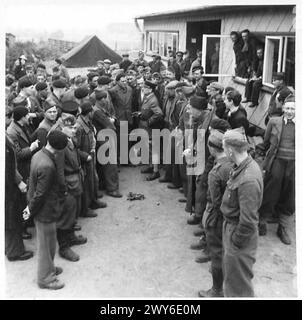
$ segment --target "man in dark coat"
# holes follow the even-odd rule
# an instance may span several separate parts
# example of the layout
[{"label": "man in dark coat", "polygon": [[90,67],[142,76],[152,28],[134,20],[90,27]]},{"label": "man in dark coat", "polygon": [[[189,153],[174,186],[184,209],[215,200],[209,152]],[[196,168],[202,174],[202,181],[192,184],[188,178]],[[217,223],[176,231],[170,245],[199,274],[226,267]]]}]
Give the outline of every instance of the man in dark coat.
[{"label": "man in dark coat", "polygon": [[260,90],[262,86],[263,61],[263,48],[258,48],[257,51],[257,56],[253,63],[252,68],[252,77],[249,78],[246,82],[245,90],[245,94],[246,100],[241,102],[252,102],[252,104],[248,106],[250,107],[254,107],[258,105],[259,96],[260,94]]},{"label": "man in dark coat", "polygon": [[[283,107],[284,115],[280,117],[274,117],[269,120],[265,134],[263,145],[263,150],[267,151],[265,159],[262,164],[262,167],[265,172],[265,184],[263,200],[260,210],[260,224],[264,224],[268,214],[273,214],[277,218],[278,226],[277,235],[284,244],[290,245],[291,241],[289,233],[290,222],[295,210],[295,99],[293,95],[289,95],[286,99]],[[266,234],[266,226],[260,228],[265,230],[262,235]]]},{"label": "man in dark coat", "polygon": [[[110,145],[111,152],[117,153],[116,146],[114,139],[111,140],[101,141],[98,138],[99,132],[104,129],[108,129],[112,130],[112,134],[116,134],[116,128],[115,126],[116,120],[112,113],[110,113],[110,109],[108,107],[107,92],[98,90],[95,93],[96,103],[94,107],[93,106],[92,122],[97,132],[96,136],[97,136],[96,148],[98,151],[100,147],[106,143],[109,143]],[[117,198],[122,197],[122,195],[119,191],[119,180],[117,163],[110,163],[102,164],[98,161],[97,164],[97,168],[100,181],[104,181],[106,191],[108,195]],[[99,161],[98,153],[97,154],[97,160]]]},{"label": "man in dark coat", "polygon": [[285,74],[282,72],[275,72],[274,74],[273,72],[272,82],[274,86],[274,92],[273,92],[269,102],[268,113],[265,122],[266,126],[269,120],[269,119],[273,117],[277,117],[281,116],[283,112],[281,107],[276,103],[276,98],[279,93],[284,89],[288,89],[289,90],[285,83]]},{"label": "man in dark coat", "polygon": [[235,56],[235,75],[239,77],[246,77],[246,72],[247,68],[245,65],[245,63],[242,51],[241,52],[243,45],[243,41],[241,37],[238,32],[234,31],[233,30],[230,34],[230,37],[233,43],[233,49]]},{"label": "man in dark coat", "polygon": [[227,183],[226,189],[224,193],[220,209],[223,214],[224,219],[223,228],[223,246],[224,250],[223,263],[223,272],[224,278],[223,289],[225,297],[254,297],[254,291],[252,282],[253,274],[253,265],[256,260],[256,255],[258,243],[258,224],[259,220],[258,211],[261,205],[263,193],[263,184],[262,173],[258,165],[247,153],[249,146],[243,130],[236,129],[229,130],[224,134],[223,143],[224,150],[227,156],[234,164],[233,170]]},{"label": "man in dark coat", "polygon": [[22,179],[23,179],[17,169],[16,154],[15,156],[14,143],[6,133],[6,143],[5,166],[5,253],[9,261],[26,260],[33,256],[33,252],[25,250],[22,237],[22,210],[25,208],[21,206],[21,193],[26,194],[27,186]]},{"label": "man in dark coat", "polygon": [[37,235],[38,267],[38,274],[37,281],[40,288],[45,288],[55,290],[63,288],[64,284],[57,279],[57,275],[63,271],[62,268],[55,267],[54,262],[54,258],[56,250],[56,222],[60,213],[59,196],[59,186],[55,160],[55,153],[59,150],[63,150],[67,144],[67,136],[59,131],[54,131],[48,135],[48,141],[46,147],[36,153],[32,160],[29,184],[28,199],[29,199],[28,206],[25,211],[24,219],[30,215],[34,217]]},{"label": "man in dark coat", "polygon": [[122,53],[122,58],[123,58],[119,65],[120,69],[124,69],[124,72],[127,72],[128,69],[132,63],[133,62],[129,60],[129,54],[127,53],[123,54]]},{"label": "man in dark coat", "polygon": [[68,139],[67,147],[56,155],[57,168],[60,188],[65,196],[60,199],[61,210],[59,218],[57,222],[57,238],[59,246],[59,253],[61,257],[74,262],[81,258],[70,248],[75,245],[81,245],[87,243],[87,238],[80,235],[75,235],[75,231],[74,226],[76,225],[77,219],[81,210],[81,195],[83,191],[83,176],[79,151],[74,140],[77,128],[75,116],[71,113],[76,113],[79,105],[74,101],[64,101],[62,105],[62,116],[57,120],[56,124],[52,127],[50,132],[57,130],[61,131],[67,135]]},{"label": "man in dark coat", "polygon": [[207,291],[200,291],[198,296],[205,297],[219,297],[223,296],[223,281],[222,258],[223,253],[222,238],[222,232],[223,216],[220,208],[222,199],[232,166],[232,164],[225,154],[223,148],[222,142],[224,133],[213,128],[208,139],[208,146],[210,153],[215,159],[214,166],[208,174],[208,181],[207,204],[203,217],[203,223],[205,230],[208,250],[211,258],[211,271],[213,282],[212,288]]},{"label": "man in dark coat", "polygon": [[95,165],[96,159],[95,155],[96,141],[94,135],[94,128],[91,122],[93,109],[91,104],[88,100],[80,105],[81,113],[77,120],[78,129],[77,127],[76,138],[77,146],[79,149],[79,153],[81,157],[84,173],[84,177],[82,199],[82,207],[81,211],[80,216],[87,217],[95,217],[98,215],[95,213],[88,209],[93,209],[104,208],[107,206],[106,203],[97,200],[98,196],[97,192],[98,190],[98,182]]}]

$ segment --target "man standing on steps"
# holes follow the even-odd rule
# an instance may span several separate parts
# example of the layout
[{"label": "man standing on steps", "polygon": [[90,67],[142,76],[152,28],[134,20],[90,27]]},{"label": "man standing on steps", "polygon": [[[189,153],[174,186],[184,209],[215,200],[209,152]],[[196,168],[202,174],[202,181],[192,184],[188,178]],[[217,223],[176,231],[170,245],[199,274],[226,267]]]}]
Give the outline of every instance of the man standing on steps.
[{"label": "man standing on steps", "polygon": [[53,131],[48,135],[47,144],[44,148],[34,155],[31,164],[31,169],[30,173],[28,197],[29,201],[28,206],[24,212],[24,219],[28,219],[31,214],[34,218],[37,233],[38,261],[38,284],[40,288],[43,288],[55,290],[63,288],[64,284],[57,279],[57,275],[63,272],[62,268],[55,267],[54,263],[54,259],[56,248],[56,222],[60,213],[59,194],[60,191],[55,160],[56,151],[63,150],[67,145],[68,140],[66,135],[59,131]]}]

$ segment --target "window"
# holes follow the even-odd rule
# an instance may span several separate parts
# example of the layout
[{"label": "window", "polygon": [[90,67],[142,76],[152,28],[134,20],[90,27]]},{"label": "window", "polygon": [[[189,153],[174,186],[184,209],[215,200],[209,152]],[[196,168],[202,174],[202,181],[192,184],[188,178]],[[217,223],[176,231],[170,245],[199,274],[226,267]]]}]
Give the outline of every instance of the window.
[{"label": "window", "polygon": [[202,49],[203,47],[202,56],[202,65],[204,69],[205,76],[231,76],[234,72],[234,56],[229,52],[233,52],[233,45],[229,35],[211,35],[205,34],[203,36],[203,40]]},{"label": "window", "polygon": [[164,57],[168,57],[168,52],[170,49],[176,52],[180,49],[178,48],[179,44],[179,36],[178,32],[159,32],[155,31],[155,32],[152,31],[147,33],[147,51],[150,51]]},{"label": "window", "polygon": [[284,72],[286,77],[285,83],[289,86],[295,87],[295,38],[286,36],[266,36],[265,39],[264,64],[263,77],[263,83],[268,86],[272,87],[272,76],[274,72]]}]

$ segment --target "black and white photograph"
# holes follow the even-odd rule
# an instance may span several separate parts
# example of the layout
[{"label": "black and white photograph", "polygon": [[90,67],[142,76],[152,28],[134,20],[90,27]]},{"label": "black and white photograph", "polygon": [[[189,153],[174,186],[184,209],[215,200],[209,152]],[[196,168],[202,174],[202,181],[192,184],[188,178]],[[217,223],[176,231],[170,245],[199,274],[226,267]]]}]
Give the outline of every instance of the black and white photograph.
[{"label": "black and white photograph", "polygon": [[38,0],[14,0],[1,3],[1,38],[3,51],[1,57],[2,105],[1,163],[3,187],[1,223],[2,245],[1,285],[3,298],[7,300],[158,299],[193,299],[198,304],[204,299],[299,299],[299,272],[301,224],[295,207],[300,208],[295,164],[296,152],[296,86],[302,78],[296,75],[296,59],[299,55],[298,5],[287,1],[252,2],[234,1],[230,3],[190,0],[154,1]]}]

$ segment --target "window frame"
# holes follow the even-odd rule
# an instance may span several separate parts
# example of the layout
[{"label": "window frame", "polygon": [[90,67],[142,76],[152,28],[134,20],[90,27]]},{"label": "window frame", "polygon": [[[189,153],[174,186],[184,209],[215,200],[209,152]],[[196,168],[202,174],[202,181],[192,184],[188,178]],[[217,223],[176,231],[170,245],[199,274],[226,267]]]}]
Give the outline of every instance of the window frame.
[{"label": "window frame", "polygon": [[268,72],[269,68],[268,62],[269,56],[268,58],[269,53],[268,46],[268,41],[271,40],[279,40],[279,48],[278,57],[277,68],[277,72],[281,72],[281,70],[285,69],[284,62],[284,53],[285,55],[287,54],[282,51],[284,50],[283,41],[285,37],[281,35],[282,36],[276,36],[266,35],[265,38],[264,54],[263,67],[263,72],[262,77],[263,81],[263,85],[265,85],[272,88],[274,87],[272,83],[268,82],[267,81]]},{"label": "window frame", "polygon": [[[209,38],[227,38],[231,37],[229,35],[217,34],[203,34],[202,39],[202,65],[204,69],[204,72],[206,71],[206,66],[207,40]],[[231,77],[234,75],[232,74],[223,74],[217,73],[219,74],[204,73],[203,75],[203,76],[210,77]],[[235,62],[233,57],[232,63],[233,65],[232,71],[234,68]],[[219,53],[219,59],[220,57],[220,51]]]},{"label": "window frame", "polygon": [[[146,40],[147,38],[145,51],[148,56],[151,52],[160,55],[163,59],[168,59],[168,48],[167,50],[167,54],[166,56],[164,55],[165,49],[165,45],[167,48],[170,46],[167,41],[168,37],[167,34],[171,34],[172,35],[171,40],[172,38],[172,48],[173,46],[174,39],[176,39],[176,46],[175,51],[177,52],[179,49],[179,31],[169,30],[150,30],[146,31]],[[150,47],[150,34],[152,34],[152,50]],[[156,44],[157,42],[157,47],[155,51]],[[160,41],[164,41],[161,44]]]}]

